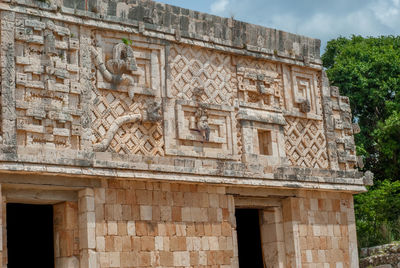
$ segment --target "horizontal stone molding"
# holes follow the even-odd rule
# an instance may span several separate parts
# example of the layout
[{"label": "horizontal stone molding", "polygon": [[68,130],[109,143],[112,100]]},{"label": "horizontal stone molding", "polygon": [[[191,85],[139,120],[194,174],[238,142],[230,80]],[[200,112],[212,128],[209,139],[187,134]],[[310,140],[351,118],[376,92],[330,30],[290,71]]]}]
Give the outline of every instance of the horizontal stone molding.
[{"label": "horizontal stone molding", "polygon": [[[180,8],[179,14],[190,12],[193,16],[204,17],[203,21],[197,22],[197,24],[205,23],[208,27],[223,28],[232,33],[226,37],[212,37],[208,36],[214,31],[209,29],[200,34],[195,30],[191,32],[180,29],[180,23],[164,25],[144,22],[142,16],[131,18],[126,18],[108,15],[109,10],[104,10],[104,15],[86,10],[70,8],[63,5],[57,6],[34,0],[12,0],[19,5],[10,7],[7,3],[0,3],[0,9],[5,10],[36,15],[87,26],[95,26],[95,28],[136,33],[162,40],[183,43],[238,54],[271,60],[318,69],[322,69],[322,62],[320,58],[320,40],[243,22]],[[162,12],[167,13],[173,13],[172,9],[177,7],[151,1],[146,2],[150,2],[150,6],[146,8],[148,13],[151,5]],[[186,20],[193,20],[192,24],[196,24],[196,18],[188,15],[180,15]],[[257,36],[262,36],[265,41],[261,45],[257,45]],[[145,0],[139,5],[147,5]],[[250,33],[248,38],[246,33]]]}]

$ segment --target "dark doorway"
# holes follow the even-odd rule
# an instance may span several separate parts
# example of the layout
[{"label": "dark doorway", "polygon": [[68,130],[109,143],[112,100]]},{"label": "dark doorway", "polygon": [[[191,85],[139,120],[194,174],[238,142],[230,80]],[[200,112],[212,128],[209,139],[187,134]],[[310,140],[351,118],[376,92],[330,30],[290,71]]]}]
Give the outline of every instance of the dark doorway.
[{"label": "dark doorway", "polygon": [[256,209],[237,209],[235,214],[236,214],[237,231],[238,241],[239,260],[239,264],[240,268],[264,268],[261,243],[260,228],[259,211]]},{"label": "dark doorway", "polygon": [[9,203],[6,208],[8,260],[8,268],[34,267],[49,268],[54,268],[53,216],[53,207],[50,205],[37,205],[15,204]]}]

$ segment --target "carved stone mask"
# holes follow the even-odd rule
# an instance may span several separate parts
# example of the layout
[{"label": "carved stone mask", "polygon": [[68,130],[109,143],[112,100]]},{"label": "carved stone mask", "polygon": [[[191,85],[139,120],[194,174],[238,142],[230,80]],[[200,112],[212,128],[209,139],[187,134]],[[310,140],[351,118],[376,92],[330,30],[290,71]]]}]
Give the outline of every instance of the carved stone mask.
[{"label": "carved stone mask", "polygon": [[308,100],[304,100],[301,104],[300,102],[300,111],[304,113],[309,113],[311,110],[311,105],[309,101]]},{"label": "carved stone mask", "polygon": [[136,71],[137,69],[136,59],[135,58],[133,49],[129,46],[123,43],[122,43],[115,45],[113,49],[113,59],[107,61],[107,66],[110,71],[114,74],[122,74],[131,71]]}]

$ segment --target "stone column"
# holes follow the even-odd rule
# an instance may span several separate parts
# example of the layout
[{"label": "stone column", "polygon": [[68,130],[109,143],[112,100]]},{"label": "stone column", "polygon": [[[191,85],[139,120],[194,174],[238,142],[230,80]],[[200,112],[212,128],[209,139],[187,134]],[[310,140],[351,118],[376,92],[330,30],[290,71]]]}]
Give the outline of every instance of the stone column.
[{"label": "stone column", "polygon": [[353,197],[350,197],[350,204],[347,212],[348,224],[349,245],[350,259],[350,266],[353,267],[359,267],[359,263],[358,248],[357,242],[356,223],[354,209],[354,204]]},{"label": "stone column", "polygon": [[262,216],[260,220],[261,239],[262,243],[264,262],[270,266],[280,268],[286,267],[286,257],[285,242],[284,229],[282,215],[282,211],[280,207],[267,208],[269,209],[262,210]]},{"label": "stone column", "polygon": [[15,13],[3,11],[1,14],[1,58],[0,62],[1,74],[1,135],[2,142],[0,144],[4,144],[3,151],[4,153],[13,154],[16,152],[16,123],[15,78]]},{"label": "stone column", "polygon": [[53,206],[54,214],[54,231],[55,263],[55,268],[79,268],[79,240],[78,236],[79,232],[78,225],[78,206],[77,202],[62,202],[64,203],[57,204]]},{"label": "stone column", "polygon": [[287,267],[296,267],[301,268],[301,257],[299,237],[299,232],[300,212],[299,199],[291,197],[283,200],[282,204],[284,232],[286,253],[286,259]]},{"label": "stone column", "polygon": [[95,235],[95,215],[94,194],[94,190],[87,188],[79,192],[79,198],[78,202],[79,212],[79,231],[80,263],[80,268],[97,268],[96,244]]},{"label": "stone column", "polygon": [[2,190],[2,185],[0,184],[0,232],[0,268],[5,267],[6,267],[7,261],[7,255],[4,249],[6,249],[6,241],[5,237],[6,231],[6,217],[5,219],[6,214],[5,203],[3,199]]}]

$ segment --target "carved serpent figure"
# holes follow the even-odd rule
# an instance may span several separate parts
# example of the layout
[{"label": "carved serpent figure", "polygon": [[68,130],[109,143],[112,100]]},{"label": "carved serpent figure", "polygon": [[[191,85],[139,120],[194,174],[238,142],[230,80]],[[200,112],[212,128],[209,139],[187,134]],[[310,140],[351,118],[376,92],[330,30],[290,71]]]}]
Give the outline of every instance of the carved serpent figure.
[{"label": "carved serpent figure", "polygon": [[100,143],[94,144],[93,149],[96,152],[102,152],[106,151],[115,135],[120,127],[125,124],[130,123],[136,123],[141,121],[144,122],[155,123],[161,120],[163,118],[160,114],[161,108],[161,104],[155,100],[151,102],[147,103],[147,109],[144,115],[140,114],[130,114],[119,117],[112,123],[105,136]]},{"label": "carved serpent figure", "polygon": [[115,88],[119,85],[124,85],[128,86],[128,94],[131,99],[133,99],[136,86],[137,86],[135,81],[133,77],[128,74],[132,71],[136,71],[138,70],[133,50],[131,47],[123,43],[121,43],[114,46],[113,51],[113,58],[107,62],[107,67],[103,61],[102,56],[94,47],[91,47],[91,54],[94,61],[96,67],[99,69],[106,81],[110,82]]},{"label": "carved serpent figure", "polygon": [[[113,51],[113,58],[107,62],[107,67],[104,62],[100,53],[93,47],[91,47],[91,54],[96,66],[102,74],[105,80],[109,82],[116,88],[117,86],[124,85],[128,86],[128,94],[131,99],[133,99],[135,90],[137,85],[131,74],[132,71],[137,71],[138,69],[133,49],[128,45],[121,43],[114,46]],[[102,141],[100,143],[94,144],[93,148],[95,152],[102,152],[106,151],[119,128],[123,125],[129,123],[136,123],[141,121],[154,123],[161,120],[160,110],[162,105],[157,101],[147,102],[147,111],[143,114],[128,114],[117,118],[111,125]]]}]

